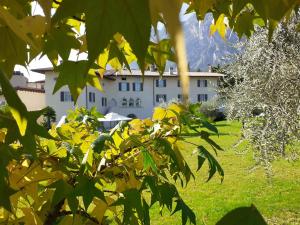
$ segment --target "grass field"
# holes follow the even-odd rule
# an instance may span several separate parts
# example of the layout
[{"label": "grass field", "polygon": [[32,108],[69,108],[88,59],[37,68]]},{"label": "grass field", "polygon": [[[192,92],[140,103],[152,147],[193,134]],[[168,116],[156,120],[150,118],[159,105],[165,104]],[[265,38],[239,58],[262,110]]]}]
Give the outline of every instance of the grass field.
[{"label": "grass field", "polygon": [[[288,162],[284,160],[277,161],[273,163],[273,171],[274,175],[271,180],[266,178],[264,170],[260,168],[253,169],[255,163],[250,150],[247,152],[234,149],[233,146],[238,140],[240,135],[240,123],[218,122],[217,127],[220,133],[220,137],[214,136],[213,139],[226,150],[224,152],[220,152],[217,158],[224,170],[226,176],[222,184],[217,174],[210,182],[206,183],[207,173],[207,167],[203,167],[199,173],[194,172],[196,177],[195,181],[191,181],[187,187],[183,189],[178,185],[181,195],[188,205],[196,212],[197,224],[210,225],[215,224],[221,217],[234,208],[241,206],[249,206],[253,204],[257,207],[269,224],[283,225],[295,225],[300,224],[300,161],[292,162]],[[154,206],[151,212],[151,224],[158,225],[177,225],[181,224],[181,213],[170,216],[167,210],[161,218],[159,214],[158,206]],[[184,155],[191,166],[192,171],[196,171],[197,163],[196,156],[191,154],[195,147],[188,144],[184,144]],[[199,137],[188,138],[188,141],[199,143]]]}]

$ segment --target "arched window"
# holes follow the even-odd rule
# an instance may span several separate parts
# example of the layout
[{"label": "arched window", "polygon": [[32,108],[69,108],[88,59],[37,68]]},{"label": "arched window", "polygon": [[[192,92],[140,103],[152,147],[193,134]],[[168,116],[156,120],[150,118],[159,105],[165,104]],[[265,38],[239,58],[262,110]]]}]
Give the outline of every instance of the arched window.
[{"label": "arched window", "polygon": [[134,107],[134,100],[135,99],[131,98],[129,100],[129,107]]},{"label": "arched window", "polygon": [[142,99],[138,98],[136,100],[136,107],[141,107],[141,100]]},{"label": "arched window", "polygon": [[127,107],[127,99],[124,97],[122,100],[122,107]]},{"label": "arched window", "polygon": [[135,114],[129,114],[126,116],[133,119],[137,118]]}]

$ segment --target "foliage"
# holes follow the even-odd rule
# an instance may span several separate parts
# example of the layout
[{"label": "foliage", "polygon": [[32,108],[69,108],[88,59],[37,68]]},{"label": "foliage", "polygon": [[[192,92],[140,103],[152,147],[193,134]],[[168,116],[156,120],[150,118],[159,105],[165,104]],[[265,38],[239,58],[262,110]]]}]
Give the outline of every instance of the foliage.
[{"label": "foliage", "polygon": [[300,116],[300,76],[299,72],[300,62],[299,53],[300,49],[299,40],[299,33],[294,31],[295,26],[299,23],[299,15],[296,15],[288,22],[280,24],[279,29],[274,33],[274,37],[270,43],[265,40],[266,30],[257,29],[259,30],[249,41],[245,46],[243,54],[238,57],[236,62],[229,66],[226,70],[232,75],[228,77],[229,83],[234,81],[234,84],[224,85],[222,91],[227,99],[226,104],[229,118],[234,119],[240,119],[243,123],[244,137],[255,147],[258,159],[267,167],[270,161],[279,156],[285,156],[287,146],[300,138],[300,128],[299,124]]},{"label": "foliage", "polygon": [[49,130],[50,128],[51,130],[51,124],[55,122],[56,120],[56,114],[55,110],[51,107],[47,106],[49,107],[46,107],[42,116],[43,116],[43,119],[42,124],[45,128]]},{"label": "foliage", "polygon": [[[189,221],[194,224],[196,223],[195,215],[181,197],[175,185],[176,181],[184,188],[194,176],[189,166],[182,155],[178,141],[183,140],[181,132],[185,124],[198,124],[197,132],[199,137],[205,142],[209,143],[214,151],[222,150],[215,142],[210,139],[210,134],[201,127],[205,126],[215,131],[213,126],[204,120],[195,117],[192,113],[195,108],[186,109],[183,105],[173,104],[165,108],[156,108],[152,119],[135,119],[128,123],[121,123],[108,133],[98,131],[98,125],[93,122],[97,119],[93,111],[84,116],[86,109],[79,109],[69,114],[66,123],[57,128],[53,127],[49,132],[53,138],[35,138],[36,146],[36,156],[25,154],[24,147],[18,143],[7,145],[2,144],[2,156],[5,160],[1,163],[2,183],[1,202],[3,214],[1,221],[7,224],[23,223],[28,224],[34,219],[34,224],[64,224],[76,219],[82,224],[109,224],[113,221],[119,224],[150,224],[149,209],[157,202],[162,210],[166,209],[173,213],[181,211],[183,225]],[[209,164],[209,180],[217,171],[223,178],[224,172],[212,154],[204,146],[198,145],[199,170],[206,160]],[[2,140],[7,141],[8,133],[2,129]],[[12,118],[11,112],[2,112],[3,117]],[[172,205],[176,205],[175,210]]]},{"label": "foliage", "polygon": [[[176,0],[172,1],[152,0],[53,0],[5,0],[0,2],[0,83],[9,108],[0,113],[1,144],[0,179],[0,206],[4,208],[4,220],[30,224],[50,224],[57,219],[62,219],[61,224],[76,220],[93,222],[113,219],[117,222],[134,223],[138,220],[142,223],[150,223],[147,213],[149,205],[143,193],[150,187],[151,201],[159,203],[171,211],[173,200],[177,200],[176,211],[182,210],[184,223],[188,219],[195,223],[194,216],[178,194],[173,184],[169,183],[170,178],[187,183],[192,176],[188,166],[176,149],[176,141],[180,136],[181,126],[200,121],[186,116],[190,113],[181,113],[176,110],[158,108],[154,115],[153,121],[141,121],[117,128],[114,132],[101,136],[87,119],[85,123],[70,119],[70,123],[48,133],[37,121],[44,111],[29,112],[8,81],[16,64],[27,65],[38,56],[46,55],[59,73],[54,92],[67,85],[76,101],[86,83],[101,90],[98,74],[103,77],[107,64],[118,70],[136,60],[142,71],[150,64],[156,64],[160,73],[164,71],[166,61],[176,59],[182,83],[182,88],[184,103],[188,97],[189,84],[183,34],[179,18],[179,14],[184,2],[188,5],[187,13],[195,12],[200,20],[206,12],[213,12],[215,22],[211,28],[212,33],[218,31],[224,38],[227,26],[234,27],[240,36],[245,35],[249,36],[253,30],[253,23],[269,27],[270,35],[279,21],[288,16],[299,3],[299,0],[270,0],[190,1]],[[170,36],[170,40],[159,40],[150,43],[151,28],[157,33],[158,21],[165,25]],[[147,162],[146,167],[136,168],[122,165],[133,161],[141,154]],[[216,166],[211,154],[203,153],[200,158],[207,157],[213,174],[216,170],[222,174],[222,170]],[[207,132],[191,127],[199,132],[201,138],[210,143],[213,148],[219,150],[219,146],[212,142]],[[87,59],[74,61],[69,60],[71,50],[75,50],[79,56],[87,54]],[[117,194],[103,188],[106,184],[120,187]],[[43,15],[35,15],[35,9],[38,5],[43,9]],[[91,144],[100,135],[99,139],[94,146],[105,146],[102,148],[90,148]],[[103,157],[106,158],[103,169],[97,167]],[[161,160],[155,159],[153,150],[162,156]],[[124,219],[118,214],[124,205]],[[117,182],[126,183],[126,188],[117,186]],[[202,124],[215,131],[208,123]],[[108,215],[95,212],[100,209]],[[155,172],[156,166],[162,174]],[[143,181],[140,187],[137,181]],[[91,190],[87,193],[82,192],[87,189]],[[94,203],[93,197],[97,198]],[[113,189],[117,187],[107,187]]]},{"label": "foliage", "polygon": [[[254,32],[254,23],[268,28],[271,36],[278,22],[287,17],[299,5],[299,0],[230,0],[226,1],[216,0],[195,0],[191,1],[181,0],[168,1],[152,0],[91,0],[87,1],[75,0],[57,0],[53,1],[41,0],[14,0],[10,1],[4,0],[0,5],[1,30],[0,40],[1,46],[0,67],[9,77],[16,64],[26,65],[40,54],[47,56],[59,73],[59,77],[56,83],[55,92],[61,87],[65,85],[69,86],[75,102],[86,82],[101,90],[100,84],[96,78],[95,72],[99,72],[102,77],[108,63],[112,68],[120,69],[124,65],[130,70],[129,64],[136,61],[143,72],[150,64],[156,64],[159,72],[163,73],[167,59],[177,61],[182,84],[184,99],[187,99],[189,81],[185,75],[188,67],[186,63],[183,33],[179,19],[179,14],[183,4],[187,4],[186,13],[195,13],[200,21],[207,12],[212,12],[215,22],[211,27],[211,33],[218,32],[224,39],[228,27],[233,28],[241,38],[244,35],[249,36]],[[160,40],[158,34],[158,22],[165,25],[171,40],[166,39]],[[85,60],[75,61],[69,61],[71,50],[75,50],[79,55],[87,53],[89,57]],[[150,41],[151,28],[157,35],[157,39],[154,43]],[[43,15],[35,15],[35,9],[39,5],[43,11]],[[63,60],[62,64],[58,65],[59,59]],[[67,76],[73,75],[72,80]]]},{"label": "foliage", "polygon": [[[197,224],[215,225],[224,215],[238,207],[245,206],[255,205],[269,225],[290,224],[296,225],[300,224],[300,181],[298,178],[300,174],[300,160],[290,162],[283,159],[279,159],[272,163],[272,167],[273,175],[271,180],[267,178],[264,168],[255,165],[252,149],[244,150],[245,143],[235,147],[242,135],[241,129],[243,125],[237,121],[221,121],[214,124],[218,129],[219,135],[211,134],[211,139],[217,142],[225,151],[219,153],[217,158],[225,173],[224,180],[221,185],[218,177],[212,178],[209,182],[205,182],[207,178],[205,176],[207,171],[208,165],[204,165],[202,170],[195,174],[195,181],[191,182],[185,189],[177,185],[180,194],[190,208],[195,212],[197,220]],[[185,142],[178,143],[181,149],[184,149],[183,154],[192,171],[197,169],[198,164],[193,153],[196,147],[194,144],[200,144],[201,140],[197,136],[185,138]],[[180,215],[169,216],[166,210],[162,219],[159,213],[159,206],[155,205],[150,211],[151,224],[160,225],[168,224],[177,225],[181,225],[181,219]],[[209,143],[203,143],[204,147],[209,148]],[[190,145],[188,142],[195,143]],[[300,147],[300,142],[297,147]]]}]

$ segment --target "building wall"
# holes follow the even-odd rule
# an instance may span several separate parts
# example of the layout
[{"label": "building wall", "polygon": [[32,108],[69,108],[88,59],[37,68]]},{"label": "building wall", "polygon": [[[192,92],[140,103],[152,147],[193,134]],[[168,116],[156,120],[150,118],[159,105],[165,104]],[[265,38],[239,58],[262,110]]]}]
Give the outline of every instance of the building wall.
[{"label": "building wall", "polygon": [[28,80],[25,76],[21,75],[13,75],[10,80],[11,83],[13,87],[25,87],[27,86],[27,82]]},{"label": "building wall", "polygon": [[18,90],[17,89],[17,93],[19,97],[26,106],[28,111],[31,111],[40,110],[46,107],[46,104],[45,93],[28,91]]},{"label": "building wall", "polygon": [[[179,94],[181,94],[181,87],[178,87],[178,76],[168,76],[162,78],[167,80],[166,87],[156,87],[156,81],[159,77],[150,76],[144,77],[143,92],[133,91],[133,82],[142,82],[142,78],[140,76],[116,76],[114,80],[104,79],[100,81],[105,92],[100,92],[94,88],[87,86],[87,93],[91,92],[95,93],[95,104],[86,100],[86,89],[84,89],[78,99],[78,100],[75,106],[73,102],[60,102],[60,91],[70,91],[66,85],[53,95],[52,94],[54,87],[57,74],[53,72],[47,72],[46,75],[45,89],[46,97],[46,104],[55,109],[57,115],[57,119],[66,114],[68,110],[73,109],[77,106],[87,106],[89,109],[94,106],[103,114],[110,112],[115,112],[125,116],[133,114],[139,118],[151,117],[154,107],[160,104],[156,102],[156,94],[163,94],[167,95],[167,102],[173,99],[177,99]],[[190,102],[198,102],[198,94],[208,94],[208,100],[210,100],[216,96],[216,92],[218,77],[190,77]],[[130,98],[134,99],[135,102],[138,97],[141,101],[141,107],[129,107],[128,104]],[[119,82],[128,82],[130,87],[130,91],[119,91]],[[197,80],[207,80],[207,87],[197,87],[197,81]],[[122,99],[127,98],[127,107],[122,107]],[[107,106],[102,106],[102,98],[106,98]],[[126,80],[121,80],[125,78],[126,77]]]},{"label": "building wall", "polygon": [[[54,94],[53,93],[54,88],[57,77],[57,74],[54,72],[48,72],[46,75],[45,86],[46,101],[46,105],[51,107],[56,111],[57,119],[58,120],[70,110],[74,110],[78,105],[78,107],[85,106],[86,108],[86,89],[83,90],[81,95],[78,98],[76,105],[73,104],[75,103],[71,101],[65,102],[61,102],[60,98],[60,94],[62,91],[66,92],[70,92],[67,86],[63,87]],[[94,103],[87,101],[87,108],[92,108],[90,107],[96,106],[99,111],[101,111],[99,107],[100,107],[99,102],[99,94],[96,94],[96,98]],[[88,92],[92,92],[96,93],[99,92],[92,87],[88,87],[87,90]]]}]

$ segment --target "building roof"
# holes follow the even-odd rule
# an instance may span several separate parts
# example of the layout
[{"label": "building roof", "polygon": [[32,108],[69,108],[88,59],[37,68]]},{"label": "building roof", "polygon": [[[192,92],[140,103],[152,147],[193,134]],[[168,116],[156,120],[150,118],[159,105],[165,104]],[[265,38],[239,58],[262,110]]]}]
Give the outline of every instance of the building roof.
[{"label": "building roof", "polygon": [[[141,70],[132,69],[131,72],[128,70],[123,70],[119,71],[113,70],[108,70],[104,73],[104,77],[110,78],[108,77],[125,76],[142,76]],[[192,77],[220,77],[224,76],[223,74],[211,72],[189,72],[189,76]],[[33,72],[43,73],[44,74],[47,72],[51,72],[53,71],[53,67],[49,67],[45,68],[40,68],[32,69]],[[156,77],[160,76],[159,72],[157,71],[150,71],[148,70],[144,72],[145,77]],[[168,77],[178,77],[178,75],[176,71],[171,74],[170,72],[166,71],[163,75],[163,76]]]},{"label": "building roof", "polygon": [[26,82],[28,83],[41,83],[41,84],[45,83],[45,79],[41,79],[43,80],[31,81]]},{"label": "building roof", "polygon": [[31,71],[44,74],[47,72],[50,72],[54,70],[54,68],[52,67],[47,67],[43,68],[39,68],[31,69]]},{"label": "building roof", "polygon": [[15,86],[15,90],[32,92],[41,93],[45,93],[45,90],[43,89],[37,88],[25,87],[21,87],[17,86],[16,88]]}]

